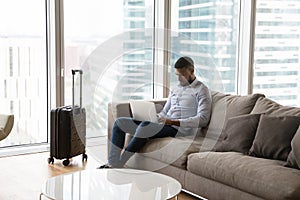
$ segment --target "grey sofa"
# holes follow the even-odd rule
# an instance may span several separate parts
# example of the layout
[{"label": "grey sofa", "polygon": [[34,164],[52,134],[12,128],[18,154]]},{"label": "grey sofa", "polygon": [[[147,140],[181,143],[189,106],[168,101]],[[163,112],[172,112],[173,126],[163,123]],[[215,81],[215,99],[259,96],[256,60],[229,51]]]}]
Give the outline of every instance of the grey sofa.
[{"label": "grey sofa", "polygon": [[[231,151],[221,152],[214,151],[214,148],[228,120],[233,117],[249,114],[258,114],[263,113],[272,116],[300,116],[300,108],[283,106],[267,98],[261,94],[257,94],[242,96],[225,94],[218,92],[212,92],[213,106],[211,119],[207,128],[203,129],[195,136],[156,139],[150,140],[144,148],[130,159],[126,167],[150,170],[165,174],[175,178],[181,183],[184,189],[192,193],[208,199],[217,199],[215,200],[228,199],[232,200],[239,199],[248,200],[261,199],[300,199],[300,170],[295,168],[285,167],[286,161],[282,160],[270,159],[252,156],[243,153]],[[115,102],[109,104],[108,115],[108,144],[110,139],[113,122],[116,117],[132,117],[129,102]],[[162,108],[166,99],[161,100],[155,100],[158,113]],[[127,143],[130,139],[129,134],[126,139]]]}]

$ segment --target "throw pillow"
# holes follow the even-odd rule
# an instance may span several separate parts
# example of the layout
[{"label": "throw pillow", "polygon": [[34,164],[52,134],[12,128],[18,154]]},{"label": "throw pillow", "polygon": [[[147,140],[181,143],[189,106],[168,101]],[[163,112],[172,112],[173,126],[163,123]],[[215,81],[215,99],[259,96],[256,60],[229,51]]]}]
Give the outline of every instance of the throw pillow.
[{"label": "throw pillow", "polygon": [[300,123],[300,116],[286,116],[274,117],[266,115],[262,115],[259,122],[255,138],[254,139],[252,147],[250,148],[249,155],[253,156],[266,158],[286,161],[289,153],[291,149],[291,141]]},{"label": "throw pillow", "polygon": [[300,127],[299,125],[298,129],[291,142],[291,147],[292,149],[288,156],[287,163],[284,165],[286,166],[300,169]]},{"label": "throw pillow", "polygon": [[226,124],[229,118],[247,114],[249,114],[255,105],[258,98],[265,96],[262,94],[253,94],[244,96],[236,95],[224,94],[216,91],[212,91],[212,110],[211,115],[210,122],[207,128],[207,130],[203,130],[204,134],[203,135],[209,138],[213,139],[217,139],[220,137],[223,128]]},{"label": "throw pillow", "polygon": [[299,116],[300,114],[300,107],[284,106],[270,99],[261,97],[259,98],[258,98],[254,107],[250,114],[253,114],[264,113],[270,116]]},{"label": "throw pillow", "polygon": [[248,152],[252,145],[260,118],[260,114],[249,114],[247,115],[243,115],[231,118],[229,118],[225,127],[225,128],[222,132],[219,140],[215,146],[215,151],[222,152],[232,151],[239,152],[246,154],[248,154]]}]

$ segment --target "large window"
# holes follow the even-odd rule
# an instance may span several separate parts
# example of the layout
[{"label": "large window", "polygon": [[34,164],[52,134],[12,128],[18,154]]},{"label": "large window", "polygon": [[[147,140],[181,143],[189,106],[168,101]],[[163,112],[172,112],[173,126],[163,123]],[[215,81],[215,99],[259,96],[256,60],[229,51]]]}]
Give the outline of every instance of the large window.
[{"label": "large window", "polygon": [[4,0],[0,2],[0,86],[0,113],[14,114],[15,120],[13,129],[9,136],[4,140],[0,142],[0,147],[47,142],[47,83],[46,50],[46,26],[45,1],[37,0]]},{"label": "large window", "polygon": [[[83,104],[87,113],[87,137],[94,137],[106,134],[108,103],[115,101],[126,101],[132,99],[149,99],[168,95],[166,87],[177,83],[173,67],[176,60],[182,56],[191,56],[195,62],[196,76],[213,90],[234,94],[251,92],[264,94],[268,97],[284,105],[300,106],[300,0],[257,0],[255,10],[244,5],[254,5],[254,1],[226,0],[127,0],[120,1],[90,0],[79,0],[47,1],[42,0],[2,0],[0,6],[0,113],[11,113],[15,115],[15,124],[11,135],[0,143],[0,147],[47,142],[47,117],[49,113],[48,104],[53,97],[47,97],[47,90],[50,84],[53,89],[56,83],[58,91],[51,91],[58,94],[57,101],[61,101],[60,93],[64,92],[64,105],[71,105],[72,85],[71,68],[80,68],[84,70],[83,83]],[[48,79],[47,71],[53,72],[52,77],[63,72],[64,84],[58,81]],[[60,7],[51,8],[46,16],[45,2],[60,3]],[[49,51],[46,51],[46,21],[50,27]],[[75,81],[75,104],[79,104],[78,77]],[[47,69],[47,56],[49,62],[54,69]],[[252,61],[252,53],[254,53],[253,66],[248,66]],[[63,54],[59,51],[55,54],[64,45]],[[171,70],[166,68],[167,63],[171,65]],[[250,35],[254,32],[251,27],[255,27],[255,35]],[[62,67],[57,61],[64,62]],[[57,50],[51,46],[55,43]],[[56,58],[56,67],[53,63]],[[250,21],[255,18],[255,22]],[[57,38],[53,38],[56,33]]]},{"label": "large window", "polygon": [[172,0],[171,35],[171,63],[172,67],[171,78],[171,85],[176,83],[176,78],[173,72],[173,64],[180,56],[188,56],[194,59],[196,70],[196,76],[205,83],[212,89],[229,93],[237,93],[237,68],[239,17],[239,0],[228,0],[224,1],[214,0],[191,1],[183,0]]},{"label": "large window", "polygon": [[257,0],[256,17],[254,63],[253,92],[258,93],[262,93],[271,99],[285,105],[300,106],[300,28],[300,0],[283,0],[279,1]]},{"label": "large window", "polygon": [[[107,110],[108,102],[115,101],[134,99],[148,99],[153,98],[153,65],[152,32],[154,15],[153,10],[154,0],[131,0],[117,1],[95,0],[80,1],[80,0],[64,0],[65,36],[65,104],[71,104],[71,68],[82,68],[84,72],[83,87],[83,104],[87,111],[87,137],[93,137],[106,134]],[[78,90],[75,90],[76,96],[75,103],[79,103],[78,96]]]}]

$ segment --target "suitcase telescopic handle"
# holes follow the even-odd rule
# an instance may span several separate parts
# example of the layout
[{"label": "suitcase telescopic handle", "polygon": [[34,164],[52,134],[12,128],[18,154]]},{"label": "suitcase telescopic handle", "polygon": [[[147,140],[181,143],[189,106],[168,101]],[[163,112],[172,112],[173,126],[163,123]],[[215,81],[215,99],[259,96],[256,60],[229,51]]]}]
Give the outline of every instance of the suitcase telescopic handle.
[{"label": "suitcase telescopic handle", "polygon": [[74,77],[77,72],[80,74],[80,108],[82,108],[82,77],[83,71],[79,69],[75,69],[77,70],[72,70],[72,108],[74,108],[74,100],[75,102],[74,98],[75,94],[74,96],[75,93],[74,88],[75,83],[74,82]]}]

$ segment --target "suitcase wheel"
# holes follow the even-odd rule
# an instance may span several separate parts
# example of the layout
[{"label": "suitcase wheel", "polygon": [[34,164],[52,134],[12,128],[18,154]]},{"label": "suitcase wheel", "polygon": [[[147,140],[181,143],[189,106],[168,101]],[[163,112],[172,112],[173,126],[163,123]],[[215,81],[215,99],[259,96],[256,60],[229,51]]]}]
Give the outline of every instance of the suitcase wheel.
[{"label": "suitcase wheel", "polygon": [[64,166],[68,166],[70,162],[70,160],[68,159],[66,159],[62,162]]},{"label": "suitcase wheel", "polygon": [[54,158],[53,157],[49,157],[48,160],[48,164],[51,164],[49,163],[53,164],[54,162]]},{"label": "suitcase wheel", "polygon": [[84,153],[83,155],[82,153],[82,159],[83,163],[85,160],[86,162],[88,157],[87,154]]}]

